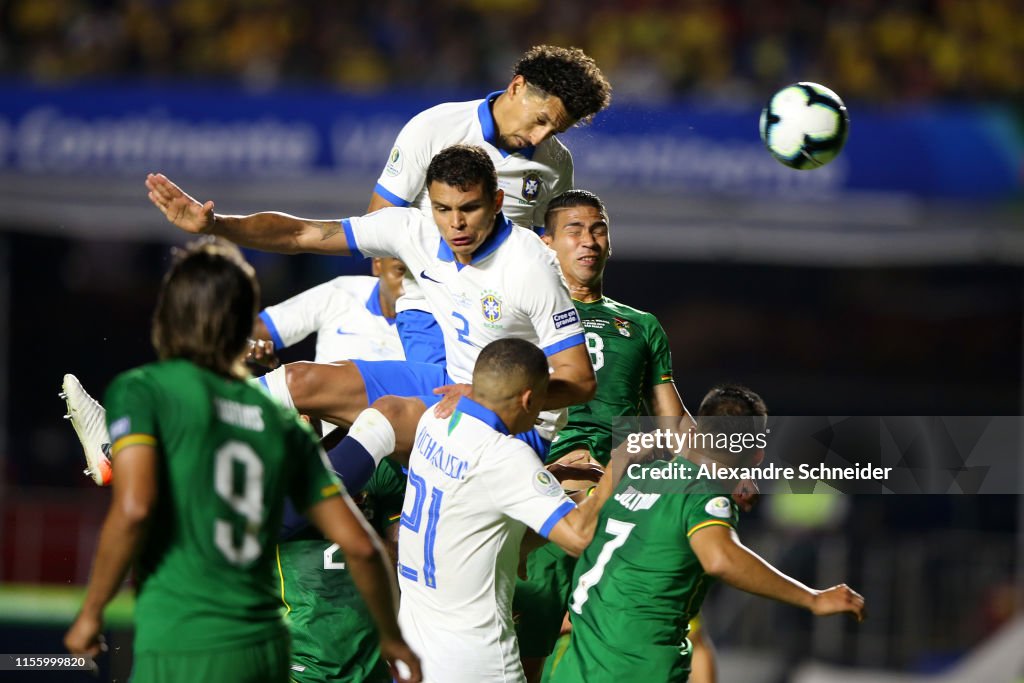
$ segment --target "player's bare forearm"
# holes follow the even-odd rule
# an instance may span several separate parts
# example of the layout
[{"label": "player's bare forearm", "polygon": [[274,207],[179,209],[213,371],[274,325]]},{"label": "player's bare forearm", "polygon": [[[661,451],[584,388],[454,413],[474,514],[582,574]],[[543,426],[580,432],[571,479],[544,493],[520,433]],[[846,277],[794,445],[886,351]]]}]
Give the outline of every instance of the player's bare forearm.
[{"label": "player's bare forearm", "polygon": [[346,555],[350,573],[368,608],[377,626],[382,639],[401,640],[401,634],[397,622],[398,600],[398,590],[393,571],[383,547],[379,545],[379,552],[369,557],[360,557],[352,558]]},{"label": "player's bare forearm", "polygon": [[613,491],[612,483],[614,476],[612,464],[610,462],[598,484],[588,496],[584,493],[579,494],[578,506],[556,524],[549,535],[549,540],[555,543],[572,556],[578,557],[591,542],[595,533],[601,508]]},{"label": "player's bare forearm", "polygon": [[332,220],[317,220],[301,218],[278,212],[263,212],[244,216],[215,215],[213,223],[208,232],[226,238],[239,245],[264,251],[287,254],[304,253],[331,254],[346,254],[351,253],[341,221]]},{"label": "player's bare forearm", "polygon": [[150,445],[136,444],[120,450],[114,462],[114,479],[111,505],[103,525],[82,612],[97,617],[119,589],[141,544],[157,499],[156,448]]},{"label": "player's bare forearm", "polygon": [[101,530],[98,547],[81,613],[94,618],[100,618],[105,607],[115,596],[128,573],[133,559],[142,543],[148,522],[148,518],[129,518],[113,503]]},{"label": "player's bare forearm", "polygon": [[688,414],[673,381],[668,381],[654,386],[651,390],[648,400],[653,416],[678,417]]},{"label": "player's bare forearm", "polygon": [[740,542],[733,529],[720,525],[712,525],[696,531],[690,540],[691,545],[706,572],[738,589],[810,610],[815,597],[818,592],[779,571]]}]

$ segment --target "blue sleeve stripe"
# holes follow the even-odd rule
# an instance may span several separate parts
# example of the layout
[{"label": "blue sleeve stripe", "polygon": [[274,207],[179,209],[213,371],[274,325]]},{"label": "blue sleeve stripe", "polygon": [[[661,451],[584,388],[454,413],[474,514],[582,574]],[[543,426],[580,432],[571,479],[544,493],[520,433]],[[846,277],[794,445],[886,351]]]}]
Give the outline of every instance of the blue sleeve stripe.
[{"label": "blue sleeve stripe", "polygon": [[557,523],[576,507],[575,503],[571,500],[567,500],[560,505],[547,519],[538,531],[538,534],[547,539],[551,531]]},{"label": "blue sleeve stripe", "polygon": [[353,256],[362,257],[364,256],[359,250],[350,219],[344,219],[341,221],[349,251]]},{"label": "blue sleeve stripe", "polygon": [[259,318],[263,321],[270,334],[275,346],[275,349],[281,349],[286,347],[271,317],[265,309],[259,314]]},{"label": "blue sleeve stripe", "polygon": [[542,349],[545,355],[549,357],[563,350],[579,345],[585,344],[585,338],[583,333],[579,333],[568,338],[550,345]]},{"label": "blue sleeve stripe", "polygon": [[411,202],[402,198],[388,190],[379,183],[374,187],[374,193],[385,199],[393,205],[399,207],[405,207],[410,206]]}]

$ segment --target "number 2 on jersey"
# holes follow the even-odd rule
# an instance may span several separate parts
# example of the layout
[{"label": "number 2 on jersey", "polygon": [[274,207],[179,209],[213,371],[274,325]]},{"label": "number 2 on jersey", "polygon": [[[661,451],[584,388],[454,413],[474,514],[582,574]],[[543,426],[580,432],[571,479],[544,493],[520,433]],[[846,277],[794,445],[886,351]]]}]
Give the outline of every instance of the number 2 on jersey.
[{"label": "number 2 on jersey", "polygon": [[[434,556],[434,548],[436,540],[440,509],[443,497],[443,490],[431,487],[429,503],[423,541],[424,557],[422,572],[425,585],[430,588],[436,588],[436,562]],[[427,485],[425,480],[410,469],[408,473],[408,482],[414,489],[414,496],[411,513],[402,512],[400,524],[414,533],[419,533],[422,524],[423,508],[427,499]],[[405,574],[409,578],[416,579],[415,574]]]},{"label": "number 2 on jersey", "polygon": [[617,549],[624,544],[635,525],[609,518],[606,524],[605,531],[613,537],[603,546],[593,567],[581,575],[577,585],[571,596],[570,609],[577,614],[582,614],[582,609],[589,597],[589,590],[601,580],[607,564]]},{"label": "number 2 on jersey", "polygon": [[457,328],[458,341],[466,344],[473,345],[468,336],[469,332],[469,321],[462,315],[457,312],[453,311],[451,315],[462,324],[456,326]]}]

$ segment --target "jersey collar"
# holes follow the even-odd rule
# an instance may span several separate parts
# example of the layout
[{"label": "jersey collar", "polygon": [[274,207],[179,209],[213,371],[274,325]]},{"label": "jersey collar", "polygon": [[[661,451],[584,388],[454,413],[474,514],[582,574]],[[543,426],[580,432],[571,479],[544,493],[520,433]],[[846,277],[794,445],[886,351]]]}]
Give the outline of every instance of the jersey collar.
[{"label": "jersey collar", "polygon": [[[500,211],[496,216],[493,230],[472,255],[470,265],[474,265],[496,251],[508,238],[511,234],[513,225]],[[461,270],[464,265],[456,261],[450,246],[440,237],[437,256],[441,261],[451,262],[455,261],[457,269]]]},{"label": "jersey collar", "polygon": [[374,315],[379,316],[385,319],[389,325],[395,325],[395,318],[390,318],[384,315],[382,309],[380,302],[380,281],[378,280],[365,304],[367,310]]},{"label": "jersey collar", "polygon": [[464,396],[460,398],[456,408],[456,413],[460,412],[471,416],[479,420],[500,433],[506,435],[510,435],[509,431],[499,416],[491,410],[467,397]]},{"label": "jersey collar", "polygon": [[477,111],[483,139],[497,149],[503,158],[510,156],[510,154],[515,153],[532,160],[535,148],[531,146],[512,152],[507,151],[499,145],[498,133],[491,106],[495,99],[505,91],[500,90],[491,93],[481,102]]}]

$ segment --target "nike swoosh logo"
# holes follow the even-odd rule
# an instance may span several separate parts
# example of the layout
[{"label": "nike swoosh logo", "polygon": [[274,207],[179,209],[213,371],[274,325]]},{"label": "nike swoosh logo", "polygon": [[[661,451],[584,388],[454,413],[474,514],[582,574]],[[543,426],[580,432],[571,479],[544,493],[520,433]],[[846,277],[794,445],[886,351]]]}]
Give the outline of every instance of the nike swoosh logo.
[{"label": "nike swoosh logo", "polygon": [[429,277],[424,269],[422,272],[421,270],[420,277],[422,278],[438,284],[444,284],[436,279]]},{"label": "nike swoosh logo", "polygon": [[340,327],[336,329],[336,333],[340,335],[354,335],[358,333],[352,332],[347,332],[343,330],[344,329]]}]

